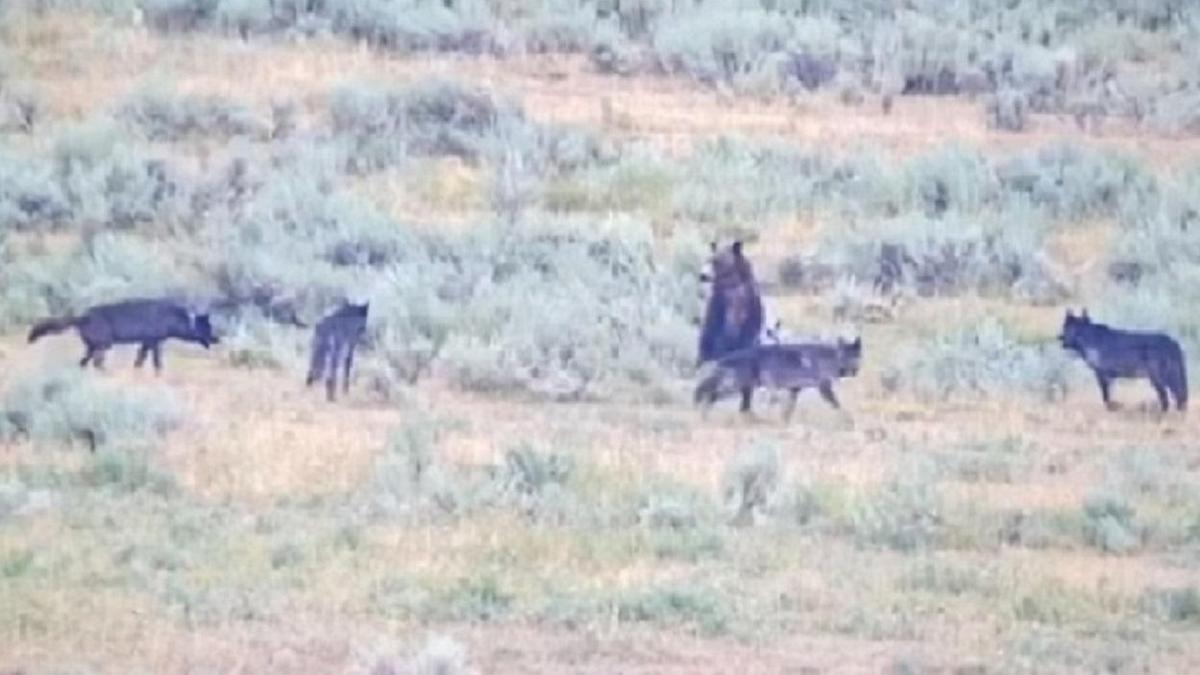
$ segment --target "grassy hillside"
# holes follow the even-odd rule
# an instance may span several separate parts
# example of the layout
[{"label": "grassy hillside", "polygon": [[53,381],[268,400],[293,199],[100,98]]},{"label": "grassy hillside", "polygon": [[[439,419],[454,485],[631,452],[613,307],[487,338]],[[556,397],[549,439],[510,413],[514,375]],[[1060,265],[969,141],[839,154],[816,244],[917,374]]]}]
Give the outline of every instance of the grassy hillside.
[{"label": "grassy hillside", "polygon": [[[1159,415],[1147,382],[1119,383],[1120,411],[1105,412],[1090,374],[1054,342],[1065,308],[1086,306],[1101,321],[1169,331],[1199,355],[1196,136],[1194,10],[1184,3],[941,3],[783,2],[625,3],[284,3],[280,2],[15,3],[0,12],[0,670],[32,672],[730,672],[1188,672],[1200,668],[1200,424],[1193,413]],[[726,402],[704,419],[690,405],[707,242],[744,238],[773,315],[797,336],[863,335],[863,372],[837,385],[842,412],[806,392],[790,425],[765,395],[753,421]],[[123,296],[167,293],[212,310],[223,342],[210,350],[169,342],[162,376],[132,369],[133,348],[113,350],[105,373],[74,368],[83,348],[72,334],[25,344],[30,323]],[[371,322],[350,395],[333,405],[302,385],[311,324],[343,298],[371,300]]]}]

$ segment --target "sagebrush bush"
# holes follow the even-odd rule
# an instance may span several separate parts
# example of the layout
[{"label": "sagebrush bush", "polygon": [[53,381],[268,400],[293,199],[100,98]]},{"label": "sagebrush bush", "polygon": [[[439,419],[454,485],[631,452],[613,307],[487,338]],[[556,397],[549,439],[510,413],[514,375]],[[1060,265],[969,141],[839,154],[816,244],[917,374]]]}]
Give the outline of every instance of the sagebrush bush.
[{"label": "sagebrush bush", "polygon": [[6,231],[13,229],[21,231],[36,230],[53,230],[65,225],[70,215],[68,203],[49,163],[25,158],[6,152],[0,152],[0,229]]},{"label": "sagebrush bush", "polygon": [[5,393],[3,403],[3,430],[7,440],[27,438],[39,443],[72,444],[80,443],[93,450],[104,448],[119,450],[144,447],[157,441],[182,423],[183,415],[181,406],[167,390],[147,392],[125,390],[119,386],[100,382],[75,368],[60,368],[39,372],[16,380]]},{"label": "sagebrush bush", "polygon": [[909,288],[924,296],[953,295],[968,292],[1042,300],[1060,298],[1063,292],[1042,262],[1039,251],[1044,229],[1035,224],[1021,223],[1019,219],[971,217],[953,214],[938,218],[916,215],[885,220],[869,230],[856,228],[838,231],[827,236],[822,245],[823,252],[844,273],[882,289]]},{"label": "sagebrush bush", "polygon": [[1061,399],[1069,389],[1069,360],[1059,345],[1050,341],[1034,344],[1022,343],[1001,321],[988,317],[973,325],[929,336],[883,376],[885,387],[906,389],[926,398],[947,401],[950,397],[985,396],[1015,392],[1031,392],[1051,401]]},{"label": "sagebrush bush", "polygon": [[849,525],[856,540],[860,545],[883,546],[905,552],[929,549],[937,546],[942,535],[944,507],[934,484],[924,475],[894,478],[875,492],[856,501],[851,506]]},{"label": "sagebrush bush", "polygon": [[332,130],[352,141],[345,161],[349,170],[361,172],[380,169],[400,163],[410,155],[455,156],[474,161],[484,152],[487,139],[503,118],[512,117],[518,124],[524,117],[519,107],[499,100],[489,93],[453,80],[429,79],[401,88],[380,87],[367,84],[343,84],[333,90],[329,101]]},{"label": "sagebrush bush", "polygon": [[163,158],[125,144],[115,124],[103,119],[95,119],[64,130],[55,138],[52,151],[53,171],[73,225],[84,228],[103,229],[169,228],[188,216],[188,205],[171,169]]},{"label": "sagebrush bush", "polygon": [[777,447],[768,443],[759,443],[739,450],[727,463],[722,481],[723,497],[727,507],[733,512],[732,522],[739,524],[752,524],[756,515],[764,512],[769,508],[782,479],[781,461]]},{"label": "sagebrush bush", "polygon": [[219,97],[179,96],[171,88],[150,86],[139,89],[118,106],[117,116],[153,141],[178,141],[186,138],[212,136],[226,140],[236,136],[265,137],[268,131],[266,124],[257,118],[242,104]]},{"label": "sagebrush bush", "polygon": [[1136,520],[1136,510],[1124,496],[1113,492],[1102,491],[1092,493],[1086,498],[1082,507],[1084,516],[1083,531],[1084,540],[1090,545],[1103,551],[1118,554],[1127,554],[1139,549],[1143,544],[1146,534],[1144,529]]}]

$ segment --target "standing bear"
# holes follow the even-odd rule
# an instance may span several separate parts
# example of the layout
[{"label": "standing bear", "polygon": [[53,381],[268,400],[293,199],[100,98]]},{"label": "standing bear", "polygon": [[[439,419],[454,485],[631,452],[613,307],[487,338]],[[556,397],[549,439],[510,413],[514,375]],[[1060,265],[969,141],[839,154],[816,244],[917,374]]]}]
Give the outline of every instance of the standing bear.
[{"label": "standing bear", "polygon": [[700,334],[697,366],[718,359],[727,354],[758,344],[764,321],[764,310],[758,286],[749,260],[744,256],[742,241],[736,241],[722,251],[712,244],[711,274],[701,274],[701,280],[711,284],[711,293],[707,303]]}]

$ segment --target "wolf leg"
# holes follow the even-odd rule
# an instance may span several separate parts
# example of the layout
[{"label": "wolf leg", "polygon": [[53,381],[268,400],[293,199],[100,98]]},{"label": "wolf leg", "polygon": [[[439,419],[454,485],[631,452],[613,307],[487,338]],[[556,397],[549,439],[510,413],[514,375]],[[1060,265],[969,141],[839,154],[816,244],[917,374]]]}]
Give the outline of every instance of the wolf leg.
[{"label": "wolf leg", "polygon": [[152,360],[156,375],[160,375],[162,370],[162,343],[160,342],[154,344],[151,349]]},{"label": "wolf leg", "polygon": [[1109,377],[1097,371],[1096,376],[1103,402],[1106,408],[1111,411],[1116,409],[1115,404],[1111,401],[1110,392],[1111,381]]},{"label": "wolf leg", "polygon": [[346,356],[344,361],[343,384],[343,394],[348,393],[350,381],[350,376],[352,365],[355,346],[352,342],[346,349]]},{"label": "wolf leg", "polygon": [[150,342],[143,342],[139,347],[134,366],[140,369],[143,365],[146,358],[152,348]]},{"label": "wolf leg", "polygon": [[840,409],[840,404],[833,390],[831,381],[825,380],[819,386],[819,391],[822,397],[836,409]]},{"label": "wolf leg", "polygon": [[336,348],[330,348],[327,354],[327,361],[324,365],[323,369],[325,374],[326,394],[327,401],[332,402],[336,400],[336,395],[338,368],[338,355],[339,350]]},{"label": "wolf leg", "polygon": [[1151,384],[1154,389],[1160,405],[1160,412],[1166,412],[1170,407],[1170,401],[1168,397],[1168,392],[1166,379],[1161,372],[1152,372],[1149,377]]},{"label": "wolf leg", "polygon": [[752,409],[752,403],[754,388],[752,385],[741,389],[741,398],[740,411],[747,420],[756,420],[757,417]]},{"label": "wolf leg", "polygon": [[793,388],[789,390],[787,403],[786,403],[783,416],[783,420],[786,422],[790,421],[797,406],[798,399],[798,395],[800,392],[800,388]]},{"label": "wolf leg", "polygon": [[93,366],[98,370],[104,371],[104,360],[108,347],[97,348],[92,355],[91,361]]},{"label": "wolf leg", "polygon": [[87,346],[85,354],[79,363],[80,368],[86,368],[88,364],[94,356],[95,352],[91,346]]},{"label": "wolf leg", "polygon": [[309,371],[306,380],[306,386],[310,386],[322,377],[327,356],[326,354],[327,348],[323,340],[319,336],[314,339]]}]

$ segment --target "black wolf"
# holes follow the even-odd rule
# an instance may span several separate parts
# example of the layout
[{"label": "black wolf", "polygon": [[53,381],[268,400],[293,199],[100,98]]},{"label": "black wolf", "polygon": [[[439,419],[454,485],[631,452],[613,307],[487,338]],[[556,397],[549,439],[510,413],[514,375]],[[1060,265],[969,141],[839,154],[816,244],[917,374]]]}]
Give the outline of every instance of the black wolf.
[{"label": "black wolf", "polygon": [[808,343],[759,345],[727,355],[716,362],[714,371],[700,382],[694,393],[694,402],[707,408],[721,398],[735,392],[741,392],[741,412],[750,414],[753,393],[756,388],[787,389],[790,395],[783,419],[789,419],[794,411],[798,394],[802,389],[816,387],[827,402],[835,408],[841,408],[832,388],[834,379],[856,376],[860,366],[862,351],[861,337],[851,342],[839,339],[835,344]]},{"label": "black wolf", "polygon": [[758,344],[764,321],[763,304],[751,265],[744,256],[742,243],[738,240],[724,250],[718,251],[716,245],[712,244],[713,254],[710,260],[712,274],[701,275],[701,280],[712,284],[712,292],[707,304],[700,335],[697,365]]},{"label": "black wolf", "polygon": [[1068,310],[1058,339],[1064,348],[1079,354],[1095,374],[1105,406],[1111,410],[1116,408],[1110,398],[1110,387],[1112,380],[1120,378],[1149,378],[1156,392],[1162,411],[1170,408],[1169,394],[1180,412],[1186,409],[1188,393],[1185,358],[1178,341],[1163,333],[1138,332],[1115,329],[1100,323],[1092,322],[1085,309],[1078,318]]},{"label": "black wolf", "polygon": [[92,307],[80,316],[47,319],[33,325],[27,341],[31,343],[46,335],[58,333],[74,326],[86,347],[86,352],[79,365],[85,368],[90,361],[97,369],[102,369],[106,351],[115,344],[139,343],[140,347],[135,362],[135,367],[141,367],[147,356],[152,354],[156,372],[162,372],[161,343],[169,337],[196,343],[208,348],[220,341],[213,333],[208,314],[192,314],[183,306],[169,299],[132,299],[120,302]]},{"label": "black wolf", "polygon": [[326,392],[328,401],[335,401],[337,372],[339,363],[343,365],[343,393],[348,392],[350,375],[355,347],[365,332],[369,302],[359,305],[345,303],[331,314],[320,321],[315,325],[310,366],[305,386],[310,386],[324,375],[326,382]]}]

